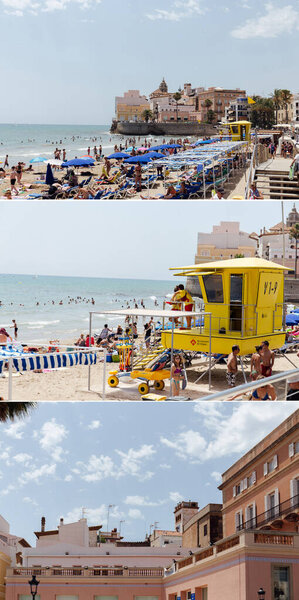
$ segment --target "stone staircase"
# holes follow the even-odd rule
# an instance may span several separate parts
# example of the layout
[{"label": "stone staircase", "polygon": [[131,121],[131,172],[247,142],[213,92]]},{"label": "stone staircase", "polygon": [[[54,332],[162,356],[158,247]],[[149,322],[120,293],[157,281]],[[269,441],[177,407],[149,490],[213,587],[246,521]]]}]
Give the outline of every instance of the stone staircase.
[{"label": "stone staircase", "polygon": [[255,172],[255,180],[257,185],[257,189],[262,193],[265,199],[277,199],[281,200],[286,199],[299,200],[299,187],[296,178],[292,182],[289,178],[289,172],[280,170],[273,170],[267,169],[265,170],[257,168]]}]

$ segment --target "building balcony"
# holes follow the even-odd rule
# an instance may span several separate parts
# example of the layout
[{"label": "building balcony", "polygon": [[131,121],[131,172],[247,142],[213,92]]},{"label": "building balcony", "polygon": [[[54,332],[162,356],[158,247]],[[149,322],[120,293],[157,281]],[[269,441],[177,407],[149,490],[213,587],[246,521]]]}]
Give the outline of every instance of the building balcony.
[{"label": "building balcony", "polygon": [[223,556],[228,559],[231,553],[235,553],[237,549],[250,553],[255,552],[258,546],[260,552],[262,548],[266,555],[273,552],[273,548],[281,547],[281,553],[289,552],[293,555],[298,555],[299,545],[299,533],[294,533],[259,530],[243,531],[219,541],[214,544],[196,552],[191,556],[177,561],[167,569],[165,571],[165,577],[177,576],[192,570],[192,573],[196,573],[201,566],[205,569],[212,567],[214,561],[218,564],[219,558]]},{"label": "building balcony", "polygon": [[75,579],[79,577],[96,578],[132,578],[138,579],[139,578],[161,578],[164,573],[164,568],[156,567],[151,568],[147,567],[113,567],[101,566],[91,567],[85,566],[83,567],[31,567],[27,568],[23,567],[16,567],[7,569],[7,578],[27,578],[33,575],[40,577],[51,578],[51,577],[60,578]]},{"label": "building balcony", "polygon": [[257,529],[260,528],[265,529],[273,529],[277,530],[282,529],[285,523],[297,523],[299,520],[299,494],[271,508],[270,509],[246,521],[237,527],[237,531]]}]

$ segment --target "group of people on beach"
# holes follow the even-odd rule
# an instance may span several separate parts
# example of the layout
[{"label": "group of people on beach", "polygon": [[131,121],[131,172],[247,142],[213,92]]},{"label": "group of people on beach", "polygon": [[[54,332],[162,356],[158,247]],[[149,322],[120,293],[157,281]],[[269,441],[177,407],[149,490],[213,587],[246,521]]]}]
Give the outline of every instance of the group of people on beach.
[{"label": "group of people on beach", "polygon": [[[255,347],[255,351],[251,357],[251,365],[250,376],[252,381],[259,381],[271,376],[275,358],[274,352],[270,349],[268,340],[265,340],[259,345]],[[238,356],[240,353],[240,348],[237,344],[232,347],[232,351],[229,355],[227,361],[227,368],[226,377],[228,385],[231,388],[235,387],[238,368]],[[276,400],[276,393],[274,387],[270,384],[264,383],[253,391],[251,398],[255,400]]]}]

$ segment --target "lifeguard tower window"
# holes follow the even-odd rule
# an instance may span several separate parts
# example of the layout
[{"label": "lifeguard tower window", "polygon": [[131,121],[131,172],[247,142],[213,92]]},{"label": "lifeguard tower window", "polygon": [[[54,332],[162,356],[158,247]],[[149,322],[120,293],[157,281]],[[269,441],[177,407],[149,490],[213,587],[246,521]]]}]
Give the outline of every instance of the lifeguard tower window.
[{"label": "lifeguard tower window", "polygon": [[210,303],[223,303],[224,301],[223,286],[222,275],[218,274],[214,274],[208,275],[203,276],[203,280],[207,297],[207,301]]},{"label": "lifeguard tower window", "polygon": [[237,125],[233,125],[232,128],[232,133],[234,134],[238,134],[239,132],[238,127]]},{"label": "lifeguard tower window", "polygon": [[230,331],[242,331],[242,311],[243,289],[243,275],[233,274],[230,277]]}]

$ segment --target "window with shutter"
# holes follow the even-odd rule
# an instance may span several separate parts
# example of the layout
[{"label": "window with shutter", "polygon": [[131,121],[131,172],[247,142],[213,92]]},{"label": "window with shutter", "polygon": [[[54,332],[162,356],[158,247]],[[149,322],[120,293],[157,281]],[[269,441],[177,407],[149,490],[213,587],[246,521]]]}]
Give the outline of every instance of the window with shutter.
[{"label": "window with shutter", "polygon": [[248,484],[247,476],[243,481],[243,487],[244,491],[246,488],[247,490]]},{"label": "window with shutter", "polygon": [[267,475],[268,471],[268,465],[266,462],[263,467],[263,470],[264,476]]},{"label": "window with shutter", "polygon": [[289,457],[295,456],[294,455],[294,443],[290,443],[292,444],[289,444]]},{"label": "window with shutter", "polygon": [[240,492],[242,492],[244,488],[243,479],[240,483]]},{"label": "window with shutter", "polygon": [[236,486],[233,486],[233,497],[237,496],[236,495]]},{"label": "window with shutter", "polygon": [[278,456],[276,455],[274,455],[273,460],[273,469],[276,469],[278,466]]}]

